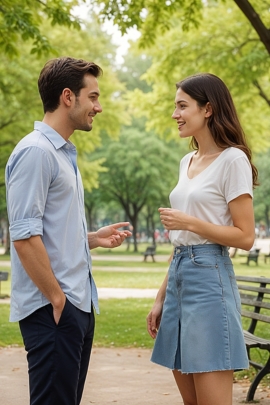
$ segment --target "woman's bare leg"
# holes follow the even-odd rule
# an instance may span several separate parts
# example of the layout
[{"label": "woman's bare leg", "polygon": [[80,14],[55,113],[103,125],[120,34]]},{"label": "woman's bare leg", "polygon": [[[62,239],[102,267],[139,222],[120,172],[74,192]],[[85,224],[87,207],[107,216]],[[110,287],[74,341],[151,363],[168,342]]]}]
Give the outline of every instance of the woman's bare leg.
[{"label": "woman's bare leg", "polygon": [[178,387],[185,405],[232,405],[233,370],[188,374],[183,374],[175,369],[173,373]]},{"label": "woman's bare leg", "polygon": [[184,405],[197,405],[197,401],[195,387],[194,383],[193,374],[183,374],[179,371],[175,370],[173,370],[173,374],[177,385],[184,402]]},{"label": "woman's bare leg", "polygon": [[227,371],[219,371],[204,373],[199,373],[193,374],[194,381],[196,392],[197,397],[198,405],[232,405],[233,374],[232,369]]}]

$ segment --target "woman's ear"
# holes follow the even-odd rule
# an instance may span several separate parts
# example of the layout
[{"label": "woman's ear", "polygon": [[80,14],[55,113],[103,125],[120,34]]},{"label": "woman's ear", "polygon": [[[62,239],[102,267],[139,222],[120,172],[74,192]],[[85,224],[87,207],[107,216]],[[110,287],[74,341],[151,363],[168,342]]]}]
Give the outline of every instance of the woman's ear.
[{"label": "woman's ear", "polygon": [[205,106],[205,117],[207,118],[211,116],[212,114],[212,107],[210,103],[208,102]]}]

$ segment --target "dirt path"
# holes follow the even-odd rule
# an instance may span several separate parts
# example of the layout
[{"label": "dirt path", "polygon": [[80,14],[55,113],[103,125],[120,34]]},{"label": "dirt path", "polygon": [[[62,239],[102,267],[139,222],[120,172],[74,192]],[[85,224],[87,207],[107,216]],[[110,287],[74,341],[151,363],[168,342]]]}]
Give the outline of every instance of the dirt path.
[{"label": "dirt path", "polygon": [[[150,350],[133,349],[101,348],[94,348],[93,351],[84,393],[81,405],[97,404],[98,405],[112,404],[123,405],[178,405],[183,404],[172,377],[171,372],[150,362]],[[28,386],[27,365],[25,356],[25,352],[23,348],[4,348],[0,350],[0,380],[1,404],[6,405],[29,405],[28,392]],[[233,405],[242,405],[246,395],[248,384],[244,383],[234,383]],[[257,391],[255,399],[260,401],[259,405],[269,405],[270,401],[270,390],[267,391],[260,388]]]}]

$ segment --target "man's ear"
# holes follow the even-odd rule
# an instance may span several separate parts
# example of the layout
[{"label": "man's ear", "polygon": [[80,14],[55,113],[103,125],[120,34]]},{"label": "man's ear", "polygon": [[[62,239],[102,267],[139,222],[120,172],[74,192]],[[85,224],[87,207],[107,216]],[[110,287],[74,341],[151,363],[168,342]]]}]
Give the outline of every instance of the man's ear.
[{"label": "man's ear", "polygon": [[64,88],[60,97],[65,105],[69,107],[70,107],[72,100],[73,96],[74,96],[73,92],[68,88]]},{"label": "man's ear", "polygon": [[210,103],[208,101],[205,107],[205,117],[207,118],[211,116],[212,114],[212,107]]}]

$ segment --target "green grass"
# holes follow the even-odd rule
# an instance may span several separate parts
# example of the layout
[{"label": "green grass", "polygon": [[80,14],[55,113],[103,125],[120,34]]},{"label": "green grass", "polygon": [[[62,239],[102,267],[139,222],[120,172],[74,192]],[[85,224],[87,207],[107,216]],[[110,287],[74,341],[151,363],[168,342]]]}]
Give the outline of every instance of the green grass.
[{"label": "green grass", "polygon": [[141,262],[135,261],[133,259],[134,255],[130,257],[129,255],[130,259],[123,260],[119,261],[115,260],[99,260],[96,258],[94,258],[93,263],[93,268],[100,267],[121,267],[126,270],[133,269],[140,269],[138,270],[144,269],[144,270],[165,268],[167,269],[169,265],[169,261],[162,261],[154,262],[151,260],[146,262],[142,261]]},{"label": "green grass", "polygon": [[[128,252],[127,249],[127,244],[124,243],[124,244],[116,248],[111,249],[97,248],[93,250],[93,253],[95,253],[103,255],[110,255],[114,256],[121,255],[125,255],[129,256],[131,255],[142,256],[142,253],[146,250],[147,246],[153,245],[150,243],[139,243],[138,246],[138,252],[134,252],[133,244],[130,245],[130,248]],[[168,243],[164,243],[162,244],[157,244],[156,249],[156,254],[159,255],[170,255],[173,249],[172,245]]]},{"label": "green grass", "polygon": [[2,254],[0,256],[0,261],[9,261],[10,259],[10,255],[6,255]]},{"label": "green grass", "polygon": [[7,304],[1,304],[0,307],[0,346],[17,345],[22,346],[23,342],[22,343],[22,338],[20,332],[18,323],[10,323],[9,320],[9,305]]},{"label": "green grass", "polygon": [[154,288],[159,288],[164,280],[166,273],[165,268],[164,271],[147,273],[138,272],[128,273],[124,271],[94,271],[94,278],[97,286],[104,288],[139,288],[143,289]]},{"label": "green grass", "polygon": [[[114,255],[110,253],[112,260],[100,260],[96,257],[93,261],[93,272],[97,286],[99,287],[122,288],[159,288],[165,276],[168,266],[167,255],[165,260],[154,263],[151,261],[146,262],[140,261],[132,261],[132,255],[126,255],[126,261],[117,260],[113,260]],[[233,261],[236,275],[264,276],[270,277],[270,264],[265,264],[262,257],[259,260],[258,267],[255,263],[251,262],[249,266],[246,263],[246,257],[237,256]],[[10,289],[11,279],[10,274],[8,280],[1,282],[1,296],[10,296]],[[157,247],[167,250],[168,257],[171,247],[170,245],[165,244]],[[10,267],[5,266],[1,266],[0,271],[6,271],[10,273]],[[1,255],[0,260],[6,260],[10,257]],[[122,246],[116,249],[122,249],[122,254],[126,254]]]},{"label": "green grass", "polygon": [[96,316],[96,327],[94,343],[95,347],[128,347],[153,348],[153,339],[148,334],[146,327],[146,317],[153,305],[153,299],[133,299],[116,299],[100,300],[100,315]]},{"label": "green grass", "polygon": [[10,296],[11,284],[10,270],[10,266],[0,266],[0,271],[3,272],[8,272],[8,280],[6,281],[0,281],[1,288],[0,293],[0,298],[8,297]]},{"label": "green grass", "polygon": [[246,256],[235,256],[237,257],[232,259],[234,267],[235,272],[237,275],[254,276],[259,276],[270,277],[270,265],[269,263],[265,264],[262,256],[260,256],[258,261],[258,265],[257,266],[255,262],[250,262],[250,266],[246,264],[247,259]]},{"label": "green grass", "polygon": [[[96,315],[95,347],[131,347],[152,348],[153,344],[153,340],[148,334],[146,330],[146,317],[153,304],[153,299],[148,299],[100,299],[100,315]],[[0,346],[17,345],[21,346],[23,344],[17,321],[14,323],[9,323],[9,305],[5,304],[1,304],[0,309]]]}]

